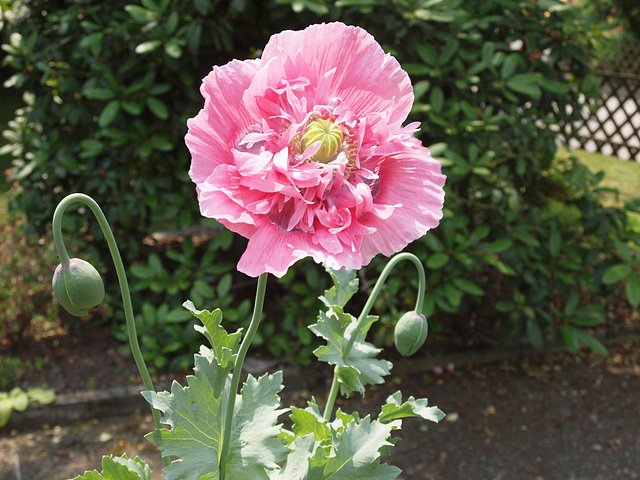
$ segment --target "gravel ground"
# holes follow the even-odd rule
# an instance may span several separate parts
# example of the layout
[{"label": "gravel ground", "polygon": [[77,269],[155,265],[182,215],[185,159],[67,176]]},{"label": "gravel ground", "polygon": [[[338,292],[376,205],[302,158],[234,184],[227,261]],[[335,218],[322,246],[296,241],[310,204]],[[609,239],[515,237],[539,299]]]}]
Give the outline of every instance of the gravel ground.
[{"label": "gravel ground", "polygon": [[[439,424],[405,420],[400,441],[394,449],[391,462],[403,469],[400,480],[494,480],[532,479],[539,480],[606,480],[640,478],[640,339],[612,347],[610,356],[605,358],[584,352],[576,356],[565,354],[488,364],[467,364],[449,372],[445,365],[433,372],[392,377],[388,384],[370,389],[365,398],[339,402],[342,410],[377,411],[388,394],[401,389],[405,395],[425,396],[449,415]],[[152,429],[151,417],[144,412],[64,425],[46,425],[37,430],[0,433],[0,480],[65,480],[99,466],[102,453],[119,455],[125,451],[130,457],[138,455],[151,464],[155,479],[162,479],[159,455],[141,436]],[[304,392],[284,392],[285,401],[297,404],[304,401]]]}]

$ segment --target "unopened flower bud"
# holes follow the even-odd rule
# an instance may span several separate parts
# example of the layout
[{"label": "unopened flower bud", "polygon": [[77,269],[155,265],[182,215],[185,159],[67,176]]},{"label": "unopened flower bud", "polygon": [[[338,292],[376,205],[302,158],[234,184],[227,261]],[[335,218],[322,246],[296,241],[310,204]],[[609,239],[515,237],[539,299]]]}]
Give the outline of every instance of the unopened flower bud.
[{"label": "unopened flower bud", "polygon": [[89,308],[97,308],[102,302],[104,298],[104,285],[98,271],[89,263],[81,259],[73,258],[65,265],[60,264],[55,270],[52,281],[53,292],[58,301],[71,315],[78,316],[85,316]]},{"label": "unopened flower bud", "polygon": [[423,345],[427,337],[428,329],[428,324],[425,316],[414,311],[411,311],[406,313],[400,318],[395,327],[394,334],[394,339],[396,348],[399,353],[405,356],[411,356]]}]

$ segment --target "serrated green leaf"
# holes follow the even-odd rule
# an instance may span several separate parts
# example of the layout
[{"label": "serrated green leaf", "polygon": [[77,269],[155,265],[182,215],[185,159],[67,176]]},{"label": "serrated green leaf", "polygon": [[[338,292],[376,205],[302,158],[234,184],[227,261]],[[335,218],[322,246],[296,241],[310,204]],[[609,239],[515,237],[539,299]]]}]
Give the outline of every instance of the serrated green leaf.
[{"label": "serrated green leaf", "polygon": [[355,270],[346,270],[348,269],[334,270],[328,267],[327,270],[332,279],[334,286],[324,292],[324,295],[319,297],[326,307],[330,307],[335,306],[344,307],[350,298],[358,291],[359,281]]},{"label": "serrated green leaf", "polygon": [[[199,355],[195,355],[195,375],[187,377],[188,387],[183,387],[175,381],[171,387],[171,392],[142,392],[151,405],[163,413],[162,423],[169,424],[170,430],[157,430],[145,436],[166,455],[180,457],[162,470],[168,480],[188,480],[217,479],[219,470],[218,457],[224,434],[224,414],[231,383],[230,366],[224,369],[216,362],[212,351],[203,346]],[[280,429],[276,423],[279,415],[286,410],[278,409],[280,402],[278,394],[282,387],[282,373],[278,372],[274,375],[265,375],[257,380],[250,375],[237,398],[234,411],[226,475],[230,478],[268,479],[268,470],[275,470],[288,453],[288,449],[278,436]]]},{"label": "serrated green leaf", "polygon": [[103,472],[99,473],[95,470],[86,472],[83,476],[76,477],[72,480],[151,480],[152,472],[148,465],[138,457],[134,459],[129,459],[126,454],[121,457],[115,457],[103,456],[102,463]]},{"label": "serrated green leaf", "polygon": [[297,437],[290,446],[293,452],[288,455],[285,465],[281,470],[273,470],[269,472],[271,480],[309,480],[309,460],[314,454],[319,444],[314,438],[312,434],[302,437]]},{"label": "serrated green leaf", "polygon": [[190,300],[183,303],[183,307],[189,311],[204,324],[203,326],[195,325],[194,329],[205,336],[212,347],[213,354],[219,365],[223,368],[231,368],[238,350],[241,337],[241,329],[230,335],[221,325],[223,315],[219,308],[211,312],[205,310],[201,311],[196,309],[194,305]]},{"label": "serrated green leaf", "polygon": [[446,416],[441,410],[434,406],[428,406],[428,400],[424,398],[416,400],[412,395],[404,402],[402,402],[402,393],[398,391],[386,398],[386,402],[383,406],[380,414],[378,420],[383,423],[389,423],[403,418],[414,417],[418,417],[438,423]]},{"label": "serrated green leaf", "polygon": [[372,324],[378,319],[374,316],[370,316],[363,322],[363,326],[354,342],[347,359],[344,355],[344,350],[358,323],[356,318],[344,312],[341,307],[333,306],[326,312],[321,312],[317,323],[309,327],[314,334],[327,340],[327,345],[318,348],[313,352],[320,360],[340,367],[338,377],[342,394],[347,395],[355,390],[364,395],[364,386],[368,384],[379,384],[384,382],[383,376],[388,375],[392,366],[389,361],[374,358],[382,350],[365,341],[366,335]]},{"label": "serrated green leaf", "polygon": [[315,479],[348,480],[360,479],[375,480],[393,480],[401,473],[397,467],[380,463],[380,449],[394,445],[389,440],[390,433],[394,427],[393,423],[372,422],[368,415],[361,422],[350,422],[341,434],[336,434],[333,443],[334,447],[329,454],[324,448],[317,448],[314,455],[309,459],[309,471],[307,476],[302,478]]},{"label": "serrated green leaf", "polygon": [[303,437],[310,434],[313,434],[315,440],[319,442],[331,437],[331,431],[326,422],[319,413],[318,411],[314,410],[312,406],[310,406],[305,409],[301,409],[292,407],[291,412],[290,419],[293,423],[292,429],[296,437]]}]

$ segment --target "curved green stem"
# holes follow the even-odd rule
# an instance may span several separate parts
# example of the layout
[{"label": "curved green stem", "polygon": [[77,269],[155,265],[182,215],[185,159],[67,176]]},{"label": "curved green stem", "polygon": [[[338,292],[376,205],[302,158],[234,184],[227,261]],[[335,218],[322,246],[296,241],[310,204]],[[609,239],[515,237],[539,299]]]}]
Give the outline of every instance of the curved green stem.
[{"label": "curved green stem", "polygon": [[246,355],[260,324],[263,310],[268,274],[263,272],[258,278],[256,295],[253,312],[249,327],[241,343],[234,365],[228,402],[227,402],[224,420],[223,442],[220,451],[219,464],[220,480],[224,480],[225,478],[230,445],[234,409],[242,372],[242,368]]},{"label": "curved green stem", "polygon": [[[342,357],[346,359],[349,355],[371,309],[381,290],[383,285],[391,271],[401,260],[410,260],[417,268],[419,279],[418,295],[416,301],[415,312],[422,312],[426,287],[426,277],[424,268],[420,260],[413,253],[403,252],[393,257],[384,268],[373,289],[357,321],[356,327],[347,342],[342,353]],[[327,422],[331,419],[335,403],[339,389],[339,384],[338,380],[340,371],[340,366],[336,365],[334,369],[334,375],[330,391],[328,395],[323,417]]]},{"label": "curved green stem", "polygon": [[[128,338],[131,350],[136,364],[144,384],[146,390],[155,391],[152,380],[143,358],[138,341],[130,293],[125,270],[117,244],[106,217],[98,204],[90,197],[84,194],[77,193],[66,196],[58,205],[53,216],[52,226],[54,241],[62,265],[69,263],[70,259],[62,237],[62,219],[65,211],[71,204],[78,202],[88,206],[97,220],[105,238],[114,263],[121,292],[125,314]],[[162,429],[159,411],[151,407],[156,429]],[[168,465],[171,460],[167,457],[163,457],[164,465]]]}]

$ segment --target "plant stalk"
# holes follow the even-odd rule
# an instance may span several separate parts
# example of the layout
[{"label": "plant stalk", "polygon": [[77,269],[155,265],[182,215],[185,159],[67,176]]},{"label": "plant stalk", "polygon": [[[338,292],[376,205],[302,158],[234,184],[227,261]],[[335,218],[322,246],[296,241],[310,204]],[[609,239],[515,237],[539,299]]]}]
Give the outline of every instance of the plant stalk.
[{"label": "plant stalk", "polygon": [[[52,224],[54,241],[61,263],[66,265],[70,260],[62,236],[62,219],[65,211],[71,204],[78,202],[88,206],[96,218],[106,240],[115,267],[120,288],[125,313],[127,332],[132,353],[146,390],[155,391],[152,380],[142,355],[138,340],[130,292],[124,266],[115,238],[104,213],[98,204],[90,196],[76,192],[67,196],[59,203],[54,213]],[[151,407],[153,417],[156,429],[160,430],[162,426],[160,422],[160,412],[156,409]],[[169,457],[163,457],[163,462],[166,467],[170,462]]]},{"label": "plant stalk", "polygon": [[249,327],[246,334],[243,339],[236,357],[231,381],[230,394],[226,407],[224,422],[223,440],[219,458],[219,462],[220,480],[225,479],[228,460],[233,422],[233,417],[234,409],[242,372],[242,367],[247,353],[260,324],[263,310],[268,274],[263,272],[258,278],[257,288],[253,312]]},{"label": "plant stalk", "polygon": [[[370,295],[357,321],[356,327],[347,341],[342,354],[342,358],[346,361],[371,309],[381,290],[383,285],[391,271],[401,260],[410,260],[416,267],[418,272],[419,282],[418,292],[415,309],[416,312],[421,312],[423,307],[426,285],[426,276],[424,267],[418,257],[411,253],[404,252],[395,256],[388,262],[374,286]],[[339,382],[340,366],[336,365],[334,369],[334,374],[331,387],[328,395],[323,416],[324,420],[329,421],[333,414],[333,410],[339,389]]]}]

